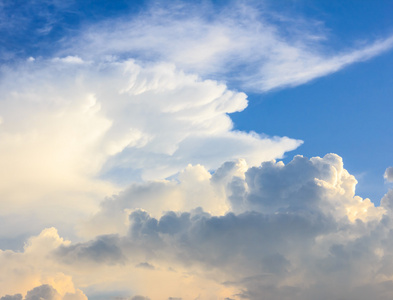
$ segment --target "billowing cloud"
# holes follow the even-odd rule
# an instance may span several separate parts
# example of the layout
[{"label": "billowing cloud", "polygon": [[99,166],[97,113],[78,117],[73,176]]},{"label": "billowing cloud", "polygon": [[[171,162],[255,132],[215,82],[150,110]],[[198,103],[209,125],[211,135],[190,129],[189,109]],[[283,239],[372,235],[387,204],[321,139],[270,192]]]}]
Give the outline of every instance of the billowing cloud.
[{"label": "billowing cloud", "polygon": [[[227,114],[243,110],[247,105],[246,94],[228,90],[224,84],[209,80],[202,80],[195,76],[178,71],[173,65],[161,64],[143,67],[132,61],[83,64],[67,58],[61,60],[34,62],[15,71],[5,70],[7,76],[0,87],[3,96],[1,101],[3,117],[1,129],[4,157],[15,155],[13,151],[22,140],[27,147],[30,169],[35,169],[33,162],[50,171],[51,176],[65,176],[61,172],[74,171],[96,175],[103,168],[109,172],[113,167],[130,168],[144,177],[162,178],[173,174],[190,163],[201,163],[210,168],[215,168],[223,161],[241,156],[253,165],[282,155],[286,151],[294,149],[300,142],[285,138],[267,138],[258,134],[233,131],[233,124]],[[37,157],[32,161],[33,154],[44,156],[47,163]],[[47,153],[40,152],[39,145],[45,145]],[[62,72],[57,78],[50,77],[53,72]]]},{"label": "billowing cloud", "polygon": [[200,207],[211,214],[219,216],[231,211],[237,213],[252,211],[267,213],[272,213],[278,211],[294,211],[307,208],[307,211],[324,211],[324,213],[334,215],[338,218],[360,219],[364,221],[375,218],[380,218],[383,212],[383,208],[376,208],[369,199],[363,199],[355,195],[356,179],[344,169],[342,159],[333,153],[321,158],[317,157],[309,159],[298,155],[289,164],[285,165],[281,162],[272,161],[263,163],[261,167],[255,167],[249,168],[244,160],[226,162],[211,175],[203,166],[189,166],[179,174],[176,180],[172,180],[138,183],[132,185],[120,194],[101,203],[101,210],[80,228],[84,235],[95,234],[101,234],[125,232],[127,227],[126,216],[134,209],[143,208],[156,217],[160,217],[164,211],[189,211]]},{"label": "billowing cloud", "polygon": [[[115,209],[129,216],[129,220],[122,219],[128,227],[127,231],[99,236],[88,242],[71,244],[63,242],[58,243],[47,252],[51,260],[56,261],[57,269],[66,270],[77,284],[94,287],[95,292],[106,293],[111,286],[116,286],[123,296],[128,288],[129,296],[138,294],[153,298],[168,297],[214,299],[218,297],[234,299],[259,299],[264,295],[271,299],[338,299],[355,297],[367,300],[372,294],[379,299],[387,299],[392,296],[390,286],[393,270],[388,262],[393,252],[390,240],[392,226],[391,203],[393,198],[386,194],[381,207],[376,207],[368,200],[355,195],[356,179],[344,169],[341,158],[333,153],[321,158],[317,157],[309,159],[299,156],[286,165],[280,162],[265,162],[259,167],[247,167],[241,161],[224,163],[214,174],[198,181],[190,178],[180,181],[150,182],[131,187],[129,191],[105,202],[100,215],[107,215],[106,224],[117,222],[119,217],[114,215]],[[196,189],[206,187],[207,180],[226,201],[228,212],[213,215],[200,208],[176,211],[168,211],[155,217],[137,207],[143,205],[138,196],[155,198],[155,203],[166,202],[166,187],[174,196],[176,188],[182,196],[184,185],[194,185]],[[140,284],[145,280],[154,285],[159,281],[166,287],[153,292],[148,284]],[[186,172],[203,173],[203,166],[187,167]],[[184,193],[181,199],[185,204],[192,193]],[[121,275],[121,279],[103,275],[104,272]],[[32,244],[42,240],[45,233],[32,240]],[[94,268],[96,275],[84,276]],[[184,284],[188,289],[180,289],[175,287]],[[157,194],[157,184],[163,184]]]},{"label": "billowing cloud", "polygon": [[[286,151],[295,149],[302,142],[284,137],[268,137],[252,132],[248,133],[233,130],[233,124],[228,114],[243,110],[247,105],[246,94],[229,90],[224,84],[210,80],[203,80],[192,74],[186,74],[169,64],[155,64],[143,66],[131,61],[85,62],[76,56],[47,60],[29,61],[13,68],[4,67],[2,73],[0,110],[2,119],[0,126],[0,177],[8,180],[1,180],[2,213],[21,215],[21,210],[31,211],[44,204],[48,208],[37,212],[39,220],[33,221],[38,230],[44,226],[50,226],[64,221],[70,223],[96,209],[96,205],[101,199],[118,191],[118,185],[144,179],[161,179],[174,174],[189,164],[203,164],[209,169],[216,169],[223,161],[243,157],[250,165],[258,165],[261,161],[282,157]],[[52,209],[58,209],[59,205],[63,207],[62,216],[51,214]],[[2,234],[16,234],[8,231]],[[18,185],[24,189],[14,189]]]}]

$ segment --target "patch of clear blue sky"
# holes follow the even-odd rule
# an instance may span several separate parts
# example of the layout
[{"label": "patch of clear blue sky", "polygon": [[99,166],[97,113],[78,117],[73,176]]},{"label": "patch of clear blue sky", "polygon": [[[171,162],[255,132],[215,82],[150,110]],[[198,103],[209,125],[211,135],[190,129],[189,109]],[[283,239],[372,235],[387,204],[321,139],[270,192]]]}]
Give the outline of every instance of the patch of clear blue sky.
[{"label": "patch of clear blue sky", "polygon": [[58,0],[39,0],[35,1],[17,0],[5,0],[0,3],[0,33],[1,37],[0,44],[0,60],[3,62],[27,57],[48,56],[57,51],[63,38],[77,33],[84,26],[110,18],[137,13],[142,9],[146,2],[137,0],[128,1],[124,0],[85,0],[81,1],[73,0],[66,1]]},{"label": "patch of clear blue sky", "polygon": [[[302,154],[308,157],[334,152],[342,156],[347,169],[359,179],[358,193],[363,197],[369,197],[377,203],[387,189],[382,176],[386,167],[393,164],[393,132],[392,128],[393,98],[393,53],[391,51],[366,62],[356,64],[336,73],[295,88],[288,88],[263,94],[249,94],[250,103],[248,108],[243,112],[231,115],[237,129],[261,132],[271,135],[287,136],[304,140],[305,144],[286,156],[285,162],[292,158],[293,154]],[[33,56],[49,56],[57,50],[63,38],[75,34],[86,25],[113,17],[125,16],[137,13],[152,1],[100,0],[66,1],[43,1],[5,0],[0,2],[0,61],[5,62]],[[350,49],[376,39],[385,37],[393,33],[393,0],[336,0],[332,1],[304,0],[275,0],[265,2],[266,9],[299,19],[315,20],[328,39],[321,44],[326,46],[325,52]],[[228,1],[218,0],[213,2],[218,5],[226,5]],[[292,27],[286,29],[290,35]]]}]

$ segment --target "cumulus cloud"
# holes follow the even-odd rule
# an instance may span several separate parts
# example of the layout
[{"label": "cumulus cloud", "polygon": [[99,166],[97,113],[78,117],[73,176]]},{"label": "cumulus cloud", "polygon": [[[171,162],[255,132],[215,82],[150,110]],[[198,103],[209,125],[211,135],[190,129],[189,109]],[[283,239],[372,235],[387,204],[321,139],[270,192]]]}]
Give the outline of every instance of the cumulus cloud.
[{"label": "cumulus cloud", "polygon": [[393,167],[389,167],[385,170],[384,177],[388,182],[393,182]]},{"label": "cumulus cloud", "polygon": [[[264,295],[272,299],[338,299],[356,297],[361,300],[377,294],[378,299],[387,299],[392,296],[389,286],[393,270],[387,262],[393,251],[392,245],[389,241],[392,225],[390,203],[393,198],[386,194],[381,207],[376,207],[368,200],[355,195],[356,179],[343,168],[342,158],[334,154],[329,154],[322,158],[317,157],[309,159],[299,156],[286,165],[279,162],[265,162],[259,167],[246,168],[243,162],[226,162],[213,175],[200,181],[187,182],[201,188],[207,179],[227,200],[228,212],[214,216],[200,208],[184,211],[168,211],[157,217],[151,216],[146,210],[134,209],[142,203],[134,204],[131,192],[111,200],[113,210],[108,212],[103,205],[102,215],[109,214],[106,222],[110,224],[110,216],[115,209],[129,214],[128,229],[127,233],[98,236],[89,242],[70,245],[62,243],[52,251],[54,259],[74,274],[85,268],[106,268],[123,274],[125,265],[132,271],[133,277],[121,283],[116,279],[105,278],[106,282],[131,287],[132,291],[155,298],[158,294],[147,286],[138,284],[147,278],[154,280],[164,280],[168,287],[160,290],[160,297],[180,297],[184,299],[192,299],[198,296],[207,299],[220,297],[234,299],[259,299]],[[181,190],[186,182],[177,181],[171,183],[171,189]],[[187,291],[173,288],[173,282],[189,285]],[[154,182],[143,184],[144,193],[156,188]],[[166,193],[153,193],[156,203],[160,203],[160,196]],[[141,186],[129,188],[141,191]],[[203,173],[200,165],[197,170]],[[364,288],[369,292],[361,292]]]},{"label": "cumulus cloud", "polygon": [[[385,196],[380,207],[376,207],[368,200],[355,195],[356,179],[344,169],[342,160],[338,155],[329,154],[324,157],[305,158],[298,156],[286,165],[277,161],[264,162],[258,167],[250,167],[242,160],[226,162],[211,175],[203,166],[189,166],[175,179],[136,184],[114,198],[105,201],[97,215],[105,227],[115,223],[110,234],[104,235],[98,230],[99,235],[86,242],[71,243],[61,238],[54,228],[47,229],[27,242],[23,252],[2,251],[0,257],[6,276],[0,280],[0,290],[7,295],[25,294],[29,291],[49,293],[54,290],[62,297],[71,294],[84,295],[73,286],[88,287],[90,292],[108,294],[116,286],[118,296],[144,295],[149,298],[214,299],[259,299],[263,296],[273,299],[367,299],[372,295],[380,300],[392,297],[390,285],[393,274],[393,267],[389,262],[393,252],[391,240],[393,198],[390,192]],[[214,206],[203,198],[226,205],[226,209],[212,214],[205,210]],[[165,211],[152,215],[141,207],[149,207],[149,200]],[[195,198],[201,198],[202,207],[198,207]],[[178,200],[178,211],[170,209]],[[199,190],[205,193],[194,194]],[[20,268],[16,273],[15,266]]]},{"label": "cumulus cloud", "polygon": [[258,5],[241,2],[232,2],[222,7],[205,2],[196,4],[186,4],[174,3],[163,7],[159,3],[131,18],[111,19],[92,25],[83,31],[80,36],[71,39],[62,51],[64,55],[81,55],[87,58],[108,55],[131,56],[146,61],[166,61],[176,64],[179,68],[208,76],[228,80],[249,90],[266,91],[280,87],[300,85],[311,80],[337,71],[352,63],[366,60],[392,48],[393,44],[393,37],[382,38],[350,49],[332,51],[321,44],[327,40],[327,29],[323,29],[320,22],[298,19],[271,12],[262,4]]},{"label": "cumulus cloud", "polygon": [[261,167],[249,167],[244,160],[226,162],[211,175],[202,165],[188,166],[175,180],[157,181],[134,184],[119,194],[102,202],[100,211],[89,220],[80,226],[81,233],[86,236],[101,234],[118,233],[125,233],[128,225],[126,217],[130,211],[140,208],[144,209],[154,216],[160,218],[165,211],[189,211],[200,207],[211,214],[218,216],[223,215],[228,212],[240,213],[250,211],[266,213],[281,212],[288,212],[307,209],[309,211],[323,211],[339,218],[347,218],[352,221],[358,219],[365,221],[380,218],[385,210],[376,207],[369,199],[363,199],[355,195],[356,179],[344,169],[342,158],[334,154],[329,154],[322,158],[317,157],[309,159],[298,155],[287,165],[277,161],[264,162]]},{"label": "cumulus cloud", "polygon": [[21,299],[23,294],[25,300],[42,299],[55,300],[88,300],[84,293],[75,287],[71,276],[65,274],[50,257],[50,253],[61,245],[70,245],[70,241],[61,238],[55,228],[46,228],[39,235],[30,237],[27,241],[22,251],[14,251],[10,250],[0,251],[0,263],[2,267],[2,272],[0,272],[0,291],[2,295],[8,295],[1,298],[2,300]]}]

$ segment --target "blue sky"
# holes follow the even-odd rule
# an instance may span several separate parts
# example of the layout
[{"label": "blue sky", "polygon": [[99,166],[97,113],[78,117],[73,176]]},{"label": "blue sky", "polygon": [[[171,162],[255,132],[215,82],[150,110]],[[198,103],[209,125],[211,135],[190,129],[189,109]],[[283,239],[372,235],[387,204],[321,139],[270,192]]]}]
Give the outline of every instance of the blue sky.
[{"label": "blue sky", "polygon": [[393,87],[393,1],[310,1],[306,0],[252,1],[76,1],[42,0],[16,1],[0,0],[0,210],[0,300],[77,300],[120,299],[137,300],[160,299],[252,299],[285,300],[392,299],[393,274],[391,233],[393,229],[393,149],[391,120]]}]

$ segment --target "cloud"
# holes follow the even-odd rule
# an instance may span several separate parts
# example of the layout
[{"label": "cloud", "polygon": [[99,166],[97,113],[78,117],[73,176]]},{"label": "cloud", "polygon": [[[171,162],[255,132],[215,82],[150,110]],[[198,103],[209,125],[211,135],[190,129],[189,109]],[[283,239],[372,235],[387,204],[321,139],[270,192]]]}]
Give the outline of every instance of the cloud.
[{"label": "cloud", "polygon": [[135,296],[130,299],[132,300],[149,300],[151,299],[146,297],[140,296]]},{"label": "cloud", "polygon": [[45,284],[38,286],[27,292],[26,296],[23,298],[21,294],[9,295],[0,298],[2,300],[22,300],[22,298],[25,300],[87,300],[87,297],[79,290],[75,293],[67,293],[63,298],[51,285]]},{"label": "cloud", "polygon": [[22,298],[23,298],[21,294],[17,294],[13,295],[7,295],[0,298],[2,300],[22,300]]},{"label": "cloud", "polygon": [[39,235],[30,237],[27,241],[22,251],[14,251],[10,250],[0,251],[0,263],[2,267],[2,271],[0,274],[0,291],[1,295],[5,295],[2,300],[13,300],[22,299],[23,294],[25,300],[41,299],[78,300],[88,300],[81,290],[75,288],[72,277],[61,271],[56,262],[51,259],[50,253],[61,245],[70,245],[70,241],[65,240],[59,236],[56,228],[46,228]]},{"label": "cloud", "polygon": [[355,195],[356,179],[344,169],[342,159],[334,154],[329,154],[322,158],[316,157],[309,159],[298,155],[287,165],[276,161],[265,162],[259,167],[249,167],[244,160],[226,162],[211,175],[202,165],[189,166],[179,174],[177,178],[172,180],[135,183],[119,194],[102,202],[100,211],[79,227],[81,234],[87,237],[92,235],[116,233],[125,233],[128,225],[126,217],[130,211],[141,208],[145,209],[152,215],[158,218],[166,211],[189,211],[200,207],[211,214],[217,216],[221,216],[229,212],[241,213],[251,211],[266,213],[281,212],[289,212],[306,209],[312,211],[328,213],[334,215],[338,218],[360,219],[364,221],[380,218],[385,210],[375,207],[369,199],[363,199]]},{"label": "cloud", "polygon": [[101,237],[98,239],[87,244],[79,244],[73,245],[68,248],[62,248],[61,252],[62,260],[67,263],[71,263],[75,261],[87,261],[92,260],[97,263],[105,263],[109,264],[120,263],[125,260],[124,256],[118,244],[118,237],[114,235],[112,236],[107,235]]},{"label": "cloud", "polygon": [[235,174],[244,177],[244,173],[247,169],[247,163],[243,160],[238,161],[224,164],[227,169],[223,172],[224,167],[219,168],[212,176],[201,164],[194,166],[190,165],[180,172],[178,176],[171,180],[142,182],[133,184],[119,194],[107,199],[101,203],[101,209],[93,216],[78,227],[81,235],[88,237],[101,234],[121,233],[124,234],[127,232],[128,224],[127,218],[131,210],[142,208],[158,218],[166,211],[188,211],[201,207],[205,210],[215,215],[222,215],[229,211],[231,208],[227,198],[226,186]]},{"label": "cloud", "polygon": [[205,2],[196,4],[177,2],[165,7],[159,4],[153,5],[131,18],[123,18],[104,20],[100,23],[89,26],[81,32],[79,36],[70,38],[61,51],[62,55],[80,55],[88,59],[106,56],[132,57],[145,61],[163,61],[174,63],[178,68],[200,74],[208,78],[221,78],[245,89],[262,92],[277,88],[300,85],[316,78],[336,72],[350,64],[369,59],[393,48],[393,36],[382,38],[345,49],[339,50],[326,47],[327,29],[321,26],[321,22],[306,20],[269,11],[262,2],[258,5],[241,2],[229,2],[224,7]]},{"label": "cloud", "polygon": [[[73,286],[82,287],[92,295],[105,294],[126,298],[132,295],[144,295],[149,298],[216,299],[260,299],[263,295],[273,299],[367,299],[372,295],[379,299],[388,299],[392,296],[390,287],[393,274],[391,233],[392,227],[391,192],[384,196],[381,207],[376,207],[368,200],[355,195],[356,179],[345,170],[342,160],[338,155],[329,154],[324,157],[305,158],[298,155],[286,165],[281,162],[264,162],[258,167],[249,167],[241,160],[225,163],[211,175],[203,166],[189,166],[174,179],[135,184],[119,195],[104,201],[98,215],[103,227],[112,225],[112,234],[103,235],[99,232],[90,241],[72,243],[61,238],[54,228],[47,229],[27,242],[23,252],[3,251],[0,255],[4,278],[0,278],[0,290],[7,295],[25,294],[29,291],[53,291],[49,288],[34,289],[43,285],[51,286],[61,296],[81,293]],[[226,210],[216,211],[215,215],[205,211],[215,201],[226,205]],[[157,206],[155,215],[137,207],[152,207],[155,202]],[[170,199],[179,203],[177,211],[173,211]],[[201,199],[202,208],[198,206],[194,197]]]},{"label": "cloud", "polygon": [[39,300],[43,299],[48,300],[61,300],[60,296],[54,288],[49,285],[42,285],[40,286],[35,288],[27,293],[25,300]]},{"label": "cloud", "polygon": [[[133,292],[154,298],[158,295],[147,286],[138,284],[144,280],[166,280],[168,287],[160,289],[161,297],[180,297],[184,299],[218,297],[237,299],[260,299],[262,295],[268,295],[269,299],[338,299],[355,297],[366,300],[371,294],[380,299],[387,299],[392,296],[389,286],[393,270],[388,262],[393,252],[390,234],[392,228],[390,203],[393,198],[386,194],[381,207],[376,207],[368,200],[355,195],[356,179],[343,168],[342,158],[334,154],[329,154],[322,158],[316,157],[309,159],[297,155],[288,165],[278,162],[265,162],[259,167],[247,167],[241,162],[227,162],[209,177],[199,180],[166,182],[160,187],[182,190],[183,185],[194,185],[196,190],[206,185],[206,180],[224,195],[227,201],[229,212],[218,215],[212,215],[199,208],[183,211],[168,211],[157,217],[151,216],[147,211],[136,209],[132,199],[123,199],[133,194],[131,191],[111,200],[113,205],[104,205],[100,215],[109,214],[106,222],[110,225],[113,209],[129,213],[128,232],[123,234],[98,236],[89,242],[70,245],[62,244],[52,252],[55,259],[73,273],[84,268],[109,268],[114,272],[125,272],[124,266],[128,266],[134,277],[121,283],[116,279],[105,278],[107,285],[115,284],[124,288],[129,287]],[[155,182],[129,188],[148,193],[150,189],[156,204],[166,192],[155,192]],[[189,289],[174,289],[169,280],[174,280],[179,285],[188,283]],[[197,166],[195,170],[188,166],[187,172],[203,174],[202,166]],[[191,193],[185,193],[184,202]],[[97,260],[97,247],[101,256]],[[111,212],[105,209],[111,207]]]},{"label": "cloud", "polygon": [[[236,131],[228,114],[243,110],[248,104],[244,93],[229,90],[225,84],[210,80],[203,80],[194,74],[186,74],[170,64],[156,64],[140,65],[131,60],[123,61],[95,62],[82,61],[80,57],[66,57],[59,59],[26,61],[18,65],[2,67],[3,80],[0,85],[2,121],[0,128],[0,178],[8,178],[1,181],[2,213],[21,215],[28,212],[38,211],[27,230],[37,231],[46,226],[62,223],[60,229],[72,234],[69,224],[96,209],[97,202],[109,195],[117,193],[119,186],[143,179],[162,179],[177,173],[189,164],[202,164],[209,169],[215,169],[224,161],[242,157],[251,165],[258,165],[261,161],[282,157],[285,152],[297,148],[303,142],[285,137],[268,137],[261,134]],[[2,230],[2,235],[14,235],[23,233],[6,231]],[[37,211],[41,205],[47,208]],[[59,214],[59,205],[63,208]]]},{"label": "cloud", "polygon": [[[389,238],[390,225],[357,222],[351,223],[339,222],[326,215],[304,212],[266,214],[255,212],[247,212],[239,215],[229,214],[219,217],[214,217],[200,211],[188,213],[168,213],[159,219],[151,218],[143,211],[136,211],[130,216],[132,223],[129,236],[121,239],[124,249],[128,254],[130,260],[137,260],[146,257],[162,270],[170,266],[175,269],[188,270],[188,274],[194,274],[197,293],[193,297],[198,295],[202,297],[215,296],[207,291],[201,291],[203,286],[200,278],[207,278],[224,287],[235,287],[244,298],[257,299],[264,295],[270,295],[269,299],[303,299],[308,295],[314,295],[310,299],[323,295],[328,299],[342,299],[357,294],[356,290],[367,282],[377,295],[391,292],[382,286],[387,279],[385,274],[391,274],[391,267],[384,267],[385,259],[390,256],[391,250],[390,244],[382,246]],[[138,285],[137,292],[151,295],[148,290]],[[160,290],[162,296],[169,295],[164,290]],[[232,291],[227,296],[234,297],[236,292]],[[57,256],[64,257],[64,252],[60,251]],[[184,291],[178,291],[178,296],[183,296]],[[360,299],[368,299],[367,296],[359,295]],[[340,286],[340,292],[332,287]],[[74,265],[79,265],[81,261],[76,261]],[[178,284],[187,280],[183,278]],[[150,269],[146,272],[156,272]]]},{"label": "cloud", "polygon": [[141,262],[143,263],[139,263],[139,264],[135,266],[138,268],[144,268],[150,270],[154,270],[155,268],[154,266],[146,262]]},{"label": "cloud", "polygon": [[[95,175],[104,167],[108,172],[113,167],[132,168],[146,177],[162,178],[173,174],[190,163],[201,163],[212,169],[224,161],[242,156],[253,165],[282,155],[286,151],[294,149],[301,142],[285,138],[268,138],[258,134],[234,131],[232,122],[227,114],[243,110],[247,105],[246,94],[228,90],[224,84],[209,80],[202,80],[192,74],[186,74],[167,64],[156,64],[143,67],[132,61],[83,64],[67,58],[56,61],[33,62],[15,71],[6,68],[7,76],[0,88],[3,94],[2,109],[4,115],[1,130],[5,146],[4,157],[23,140],[30,155],[26,156],[32,169],[36,167],[31,159],[35,152],[51,151],[46,156],[47,164],[37,158],[36,163],[52,172],[51,176],[59,176],[68,171]],[[54,79],[50,74],[61,70],[61,75]],[[23,118],[16,122],[13,117],[18,115]],[[51,128],[45,127],[50,122]]]},{"label": "cloud", "polygon": [[369,218],[380,218],[383,212],[383,208],[376,208],[369,199],[362,199],[355,195],[356,179],[343,168],[343,161],[337,154],[327,154],[324,158],[316,157],[309,159],[297,155],[289,164],[285,165],[281,162],[264,162],[261,168],[253,167],[248,170],[244,180],[235,179],[230,185],[232,206],[239,211],[247,211],[251,210],[264,212],[287,211],[295,211],[306,207],[310,211],[323,211],[339,218],[346,217],[351,220],[360,219],[367,222]]},{"label": "cloud", "polygon": [[388,167],[385,172],[384,174],[384,178],[389,182],[393,182],[393,167]]}]

